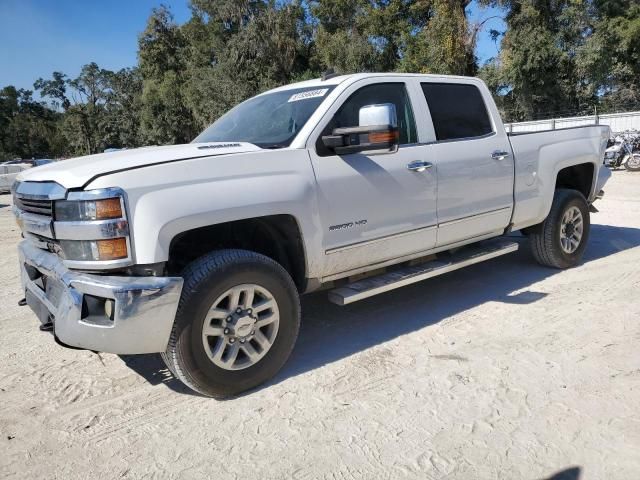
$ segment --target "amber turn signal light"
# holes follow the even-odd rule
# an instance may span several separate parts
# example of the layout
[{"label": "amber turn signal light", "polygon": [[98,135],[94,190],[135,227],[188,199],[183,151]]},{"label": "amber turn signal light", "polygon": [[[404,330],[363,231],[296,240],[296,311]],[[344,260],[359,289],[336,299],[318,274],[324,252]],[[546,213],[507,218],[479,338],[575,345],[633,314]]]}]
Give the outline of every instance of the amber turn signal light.
[{"label": "amber turn signal light", "polygon": [[108,219],[119,218],[123,217],[120,198],[107,198],[109,199],[97,200],[95,203],[96,213],[95,215],[96,219]]},{"label": "amber turn signal light", "polygon": [[124,238],[115,238],[117,239],[99,240],[96,242],[98,250],[98,260],[113,260],[127,258],[128,255],[126,239]]},{"label": "amber turn signal light", "polygon": [[369,133],[369,143],[391,143],[397,140],[399,136],[399,131],[387,131],[385,132],[375,132]]}]

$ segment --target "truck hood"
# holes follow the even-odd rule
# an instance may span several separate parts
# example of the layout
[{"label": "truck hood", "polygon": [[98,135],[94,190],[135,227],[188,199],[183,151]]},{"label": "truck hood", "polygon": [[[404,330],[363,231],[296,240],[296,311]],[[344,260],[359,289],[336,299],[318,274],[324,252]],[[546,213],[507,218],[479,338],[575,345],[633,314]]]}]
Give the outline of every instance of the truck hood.
[{"label": "truck hood", "polygon": [[208,143],[194,143],[181,145],[145,147],[79,157],[25,170],[18,175],[17,181],[54,181],[68,189],[82,187],[95,177],[119,171],[162,163],[204,157],[209,157],[234,154],[262,150],[254,144],[243,142],[212,142]]}]

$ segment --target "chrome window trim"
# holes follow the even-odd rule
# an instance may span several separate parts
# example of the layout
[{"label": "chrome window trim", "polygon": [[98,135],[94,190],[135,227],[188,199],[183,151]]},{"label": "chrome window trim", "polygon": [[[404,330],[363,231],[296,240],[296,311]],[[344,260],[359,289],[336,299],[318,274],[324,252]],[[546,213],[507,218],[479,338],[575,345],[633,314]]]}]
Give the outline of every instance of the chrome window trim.
[{"label": "chrome window trim", "polygon": [[464,137],[451,139],[441,140],[437,140],[430,142],[425,143],[424,145],[430,145],[445,144],[457,142],[464,141],[478,140],[491,138],[497,136],[497,132],[493,131],[483,135],[470,137]]},{"label": "chrome window trim", "polygon": [[56,240],[93,240],[110,239],[129,236],[129,231],[127,219],[121,218],[116,219],[89,221],[58,221],[52,222]]},{"label": "chrome window trim", "polygon": [[56,182],[27,182],[16,182],[14,185],[13,190],[16,196],[20,198],[35,200],[60,200],[65,198],[67,192],[65,188]]}]

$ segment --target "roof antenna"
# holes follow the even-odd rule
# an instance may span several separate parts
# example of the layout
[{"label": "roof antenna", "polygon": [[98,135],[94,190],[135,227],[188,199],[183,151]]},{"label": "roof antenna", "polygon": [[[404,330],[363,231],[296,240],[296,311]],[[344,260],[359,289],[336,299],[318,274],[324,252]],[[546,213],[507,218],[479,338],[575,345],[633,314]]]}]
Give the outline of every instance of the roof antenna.
[{"label": "roof antenna", "polygon": [[339,74],[335,72],[333,68],[330,68],[328,69],[322,73],[321,80],[324,81],[339,76]]}]

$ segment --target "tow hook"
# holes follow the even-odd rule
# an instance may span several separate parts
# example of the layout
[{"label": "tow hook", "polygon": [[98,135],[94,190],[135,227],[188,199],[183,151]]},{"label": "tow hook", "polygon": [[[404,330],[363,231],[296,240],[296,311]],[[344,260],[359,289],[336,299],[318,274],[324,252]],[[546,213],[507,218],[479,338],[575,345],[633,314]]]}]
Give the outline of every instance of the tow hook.
[{"label": "tow hook", "polygon": [[24,299],[19,300],[18,305],[19,306],[26,306],[27,304],[26,298],[22,298]]},{"label": "tow hook", "polygon": [[54,327],[53,319],[50,315],[46,323],[42,323],[39,327],[40,330],[43,331],[53,331]]}]

